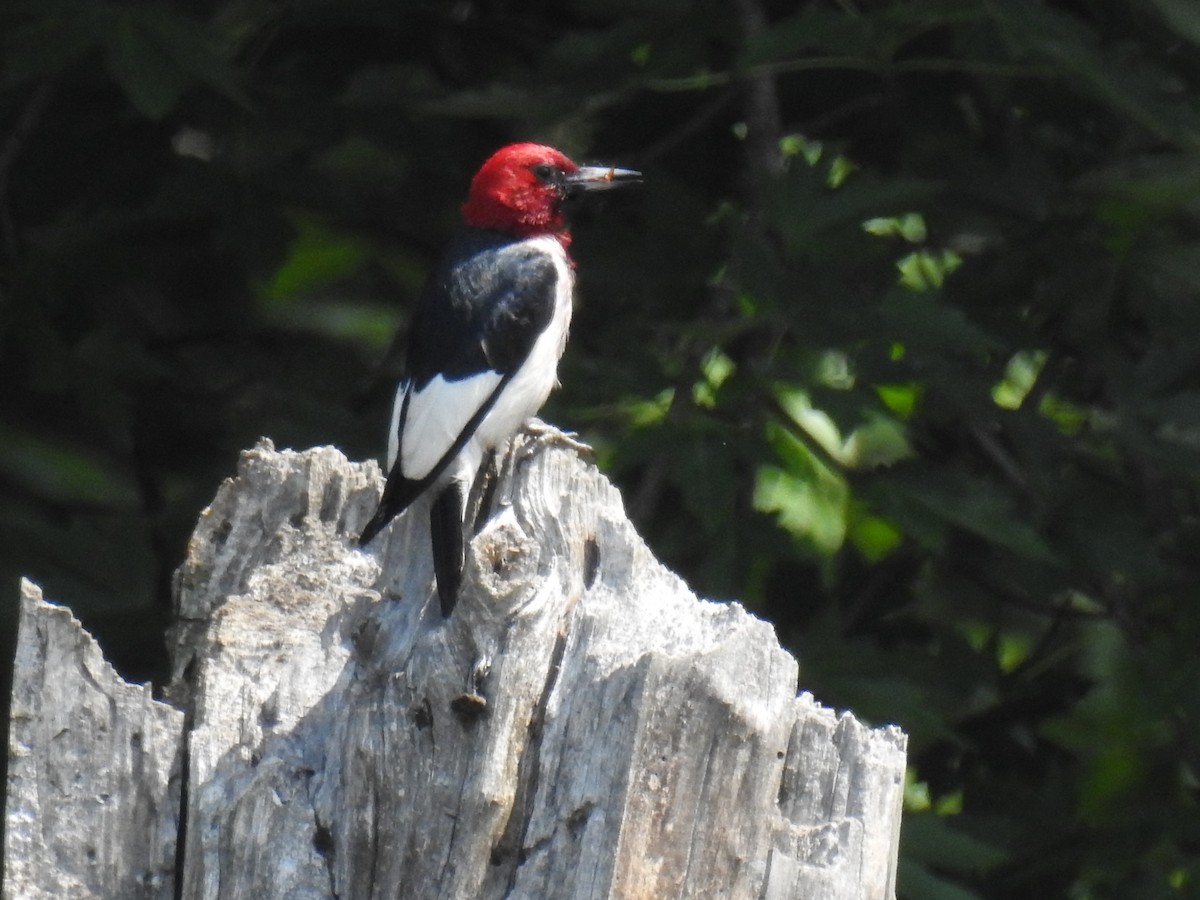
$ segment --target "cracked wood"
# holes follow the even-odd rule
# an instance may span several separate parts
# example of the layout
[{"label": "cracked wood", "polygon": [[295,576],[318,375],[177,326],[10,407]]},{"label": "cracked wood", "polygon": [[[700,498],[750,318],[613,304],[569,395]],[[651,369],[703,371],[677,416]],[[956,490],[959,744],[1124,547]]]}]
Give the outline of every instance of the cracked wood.
[{"label": "cracked wood", "polygon": [[[178,712],[147,699],[116,714],[154,719],[156,758],[174,765],[148,772],[162,807],[153,820],[133,814],[138,787],[122,783],[106,814],[121,838],[112,851],[153,857],[136,871],[158,873],[157,893],[82,892],[76,895],[215,898],[558,897],[889,898],[893,895],[906,738],[895,726],[873,730],[796,692],[797,666],[765,624],[736,605],[702,602],[654,559],[626,518],[618,491],[570,450],[518,436],[517,456],[500,466],[470,551],[458,608],[448,621],[438,613],[422,503],[403,515],[370,553],[352,542],[378,497],[380,477],[375,463],[351,464],[333,448],[277,452],[267,441],[248,452],[202,516],[177,577],[178,623],[173,633],[174,677],[167,697],[189,712],[186,728]],[[13,823],[45,827],[26,800],[31,785],[10,775],[6,895],[37,898],[65,895],[35,888],[47,858],[13,838]],[[51,677],[28,663],[31,627],[23,617],[17,687],[31,722],[49,715],[34,699]],[[53,736],[41,727],[26,731],[21,751],[38,760],[54,756]],[[63,666],[86,640],[75,625],[54,637]],[[181,846],[173,844],[179,783],[186,782]],[[89,778],[120,765],[120,753],[108,750]],[[23,866],[27,892],[14,893],[10,874]],[[82,810],[80,832],[94,824],[96,811]],[[109,681],[110,694],[145,690]]]}]

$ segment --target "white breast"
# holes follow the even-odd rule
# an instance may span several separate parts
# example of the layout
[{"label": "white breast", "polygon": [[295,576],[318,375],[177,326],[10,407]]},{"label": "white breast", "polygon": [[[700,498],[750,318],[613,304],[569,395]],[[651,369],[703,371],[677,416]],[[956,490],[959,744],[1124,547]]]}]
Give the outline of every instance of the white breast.
[{"label": "white breast", "polygon": [[572,311],[574,274],[561,243],[556,238],[546,236],[532,240],[553,259],[557,270],[555,309],[550,324],[537,339],[528,357],[515,374],[478,430],[476,437],[482,452],[495,447],[516,432],[524,422],[536,414],[557,384],[557,365],[565,349]]}]

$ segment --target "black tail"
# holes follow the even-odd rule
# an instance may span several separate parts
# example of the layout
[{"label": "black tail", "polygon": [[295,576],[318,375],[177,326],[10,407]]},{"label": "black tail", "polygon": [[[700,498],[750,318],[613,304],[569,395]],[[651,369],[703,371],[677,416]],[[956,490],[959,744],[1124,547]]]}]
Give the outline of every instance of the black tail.
[{"label": "black tail", "polygon": [[410,480],[394,472],[387,482],[381,499],[373,515],[363,529],[358,539],[359,546],[365,546],[389,524],[392,519],[410,505],[427,486],[428,480]]},{"label": "black tail", "polygon": [[430,527],[433,562],[441,609],[443,617],[449,617],[456,605],[465,559],[465,550],[463,532],[463,520],[465,505],[463,487],[459,482],[451,480],[433,501],[430,510]]}]

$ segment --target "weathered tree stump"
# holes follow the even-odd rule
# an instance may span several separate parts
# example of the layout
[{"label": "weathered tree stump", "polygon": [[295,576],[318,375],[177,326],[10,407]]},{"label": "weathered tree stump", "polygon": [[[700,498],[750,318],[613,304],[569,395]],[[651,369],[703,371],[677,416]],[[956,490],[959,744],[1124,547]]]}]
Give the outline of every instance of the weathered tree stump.
[{"label": "weathered tree stump", "polygon": [[418,503],[365,553],[352,540],[372,510],[382,479],[375,463],[351,464],[333,448],[277,453],[267,441],[247,453],[200,520],[177,578],[178,623],[173,635],[174,678],[166,694],[186,715],[117,678],[67,611],[44,603],[31,585],[24,592],[13,702],[5,855],[7,897],[362,898],[886,898],[893,897],[906,738],[896,727],[871,730],[796,693],[797,664],[778,644],[771,627],[738,605],[702,602],[654,559],[625,516],[617,490],[572,452],[521,436],[513,442],[518,462],[498,482],[472,546],[456,613],[444,621],[433,593],[425,508]]},{"label": "weathered tree stump", "polygon": [[148,687],[128,684],[119,677],[68,610],[42,601],[41,591],[28,581],[22,583],[10,722],[5,843],[5,896],[12,898],[170,898],[174,895],[183,713],[152,699]]}]

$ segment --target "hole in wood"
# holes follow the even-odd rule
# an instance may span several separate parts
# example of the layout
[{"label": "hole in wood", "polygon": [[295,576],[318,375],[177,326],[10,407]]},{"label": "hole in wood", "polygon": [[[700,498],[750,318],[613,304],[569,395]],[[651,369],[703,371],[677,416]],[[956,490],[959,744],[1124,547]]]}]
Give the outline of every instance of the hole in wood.
[{"label": "hole in wood", "polygon": [[413,707],[410,713],[411,718],[413,722],[418,728],[423,730],[432,726],[433,720],[432,707],[430,702],[427,697],[423,702]]},{"label": "hole in wood", "polygon": [[584,544],[583,551],[583,577],[585,588],[590,590],[593,586],[600,566],[600,548],[594,535],[589,535]]},{"label": "hole in wood", "polygon": [[335,843],[333,835],[329,828],[323,824],[318,823],[313,835],[312,842],[314,850],[323,857],[330,857],[334,855],[335,851]]}]

